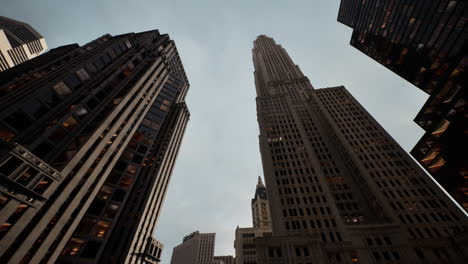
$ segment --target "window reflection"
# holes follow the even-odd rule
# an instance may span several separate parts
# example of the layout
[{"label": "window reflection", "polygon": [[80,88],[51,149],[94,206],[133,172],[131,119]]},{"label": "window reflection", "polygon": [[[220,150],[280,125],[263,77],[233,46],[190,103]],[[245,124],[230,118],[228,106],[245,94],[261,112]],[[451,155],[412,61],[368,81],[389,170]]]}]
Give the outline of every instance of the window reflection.
[{"label": "window reflection", "polygon": [[39,171],[35,169],[30,167],[26,171],[21,174],[16,181],[21,184],[25,186],[29,184],[32,180],[39,172]]},{"label": "window reflection", "polygon": [[94,234],[96,237],[103,238],[107,232],[110,226],[110,222],[106,221],[98,221],[97,225],[96,226]]},{"label": "window reflection", "polygon": [[123,177],[122,178],[120,182],[119,185],[120,186],[123,188],[128,189],[132,184],[134,180],[133,178],[127,176],[125,176]]},{"label": "window reflection", "polygon": [[72,91],[64,82],[60,82],[53,86],[53,90],[59,95],[63,96],[67,96],[71,94],[72,92]]},{"label": "window reflection", "polygon": [[34,191],[40,194],[43,194],[51,184],[52,182],[53,181],[49,178],[44,176],[36,185],[33,190]]},{"label": "window reflection", "polygon": [[71,238],[70,240],[64,248],[61,254],[61,255],[65,255],[76,256],[79,252],[80,250],[83,246],[85,241],[81,239],[77,238]]},{"label": "window reflection", "polygon": [[64,127],[69,130],[72,130],[78,123],[78,122],[75,118],[71,117],[70,117],[62,123],[63,127]]}]

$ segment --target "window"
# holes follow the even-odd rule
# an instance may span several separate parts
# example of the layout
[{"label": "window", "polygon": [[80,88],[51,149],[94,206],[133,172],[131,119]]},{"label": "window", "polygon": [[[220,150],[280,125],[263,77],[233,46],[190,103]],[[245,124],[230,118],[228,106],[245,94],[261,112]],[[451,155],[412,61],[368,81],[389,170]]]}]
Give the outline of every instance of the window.
[{"label": "window", "polygon": [[105,206],[105,201],[99,200],[100,199],[95,199],[92,203],[88,209],[87,214],[90,214],[99,216],[104,208]]},{"label": "window", "polygon": [[126,193],[125,191],[121,190],[116,190],[113,195],[112,198],[113,201],[118,202],[122,202],[125,197]]},{"label": "window", "polygon": [[84,249],[83,250],[82,255],[81,253],[80,257],[85,258],[95,258],[100,248],[101,242],[95,241],[88,241],[88,242]]},{"label": "window", "polygon": [[16,181],[21,184],[25,186],[29,184],[36,175],[38,175],[39,171],[35,169],[30,167],[18,177]]},{"label": "window", "polygon": [[119,185],[120,186],[123,188],[128,189],[132,184],[134,180],[135,179],[125,176],[123,177],[122,178],[120,182]]},{"label": "window", "polygon": [[53,181],[49,178],[44,176],[36,185],[32,190],[40,194],[43,194],[51,184],[52,182]]},{"label": "window", "polygon": [[82,247],[84,243],[84,240],[76,238],[71,238],[70,240],[64,248],[61,254],[63,256],[68,255],[72,256],[76,256]]},{"label": "window", "polygon": [[12,140],[16,135],[14,132],[9,129],[5,127],[1,127],[0,125],[0,139],[1,139],[8,142]]},{"label": "window", "polygon": [[76,119],[70,116],[69,118],[65,120],[62,124],[65,128],[71,131],[78,123]]},{"label": "window", "polygon": [[88,113],[88,112],[83,106],[79,106],[75,108],[74,111],[75,116],[76,116],[81,119],[83,119]]},{"label": "window", "polygon": [[77,88],[81,85],[81,81],[76,74],[70,74],[64,78],[65,84],[72,89],[76,89]]},{"label": "window", "polygon": [[104,213],[104,217],[110,218],[114,218],[117,213],[119,206],[114,204],[110,204],[106,209]]},{"label": "window", "polygon": [[23,162],[19,159],[13,156],[0,166],[0,173],[1,173],[7,176],[14,172]]},{"label": "window", "polygon": [[67,132],[63,129],[61,127],[57,127],[49,136],[48,139],[52,141],[50,142],[56,143],[56,144],[60,142],[67,136]]},{"label": "window", "polygon": [[44,141],[35,148],[32,152],[37,156],[42,159],[47,155],[51,153],[53,149],[53,146],[50,144]]},{"label": "window", "polygon": [[17,130],[17,131],[21,131],[26,129],[31,125],[32,121],[32,119],[25,114],[25,113],[21,111],[17,111],[12,114],[6,118],[5,117],[5,122],[10,126]]},{"label": "window", "polygon": [[72,91],[64,82],[60,82],[53,86],[53,89],[58,95],[63,96],[67,96],[71,94],[72,92]]},{"label": "window", "polygon": [[47,90],[38,95],[38,97],[50,107],[52,108],[56,106],[60,103],[61,99],[49,88]]},{"label": "window", "polygon": [[91,232],[97,221],[95,219],[88,217],[83,217],[78,226],[76,230],[77,233],[86,235],[91,234]]},{"label": "window", "polygon": [[80,69],[76,72],[77,75],[81,81],[85,81],[90,79],[90,77],[88,73],[85,69],[82,68]]},{"label": "window", "polygon": [[112,193],[113,189],[112,187],[107,186],[103,186],[101,189],[100,193],[99,193],[98,197],[104,200],[105,200],[109,199]]},{"label": "window", "polygon": [[96,231],[95,229],[94,235],[99,238],[103,238],[107,232],[110,226],[110,222],[104,221],[98,221],[96,227]]},{"label": "window", "polygon": [[23,108],[24,111],[38,119],[45,115],[48,111],[48,108],[39,101],[37,100],[32,100],[24,105]]}]

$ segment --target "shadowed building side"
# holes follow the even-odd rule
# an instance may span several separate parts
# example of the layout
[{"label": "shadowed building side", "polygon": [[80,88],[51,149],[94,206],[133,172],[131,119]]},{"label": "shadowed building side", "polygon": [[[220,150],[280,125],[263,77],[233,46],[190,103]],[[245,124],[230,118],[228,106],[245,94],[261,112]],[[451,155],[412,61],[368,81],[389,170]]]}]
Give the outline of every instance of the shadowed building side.
[{"label": "shadowed building side", "polygon": [[447,263],[464,263],[468,260],[467,237],[467,217],[353,97],[343,86],[320,89],[315,89],[286,54],[285,50],[271,38],[261,35],[254,42],[253,56],[257,94],[257,114],[260,131],[260,148],[272,221],[272,236],[255,239],[257,263],[371,263],[395,262],[406,263],[427,263],[431,261]]}]

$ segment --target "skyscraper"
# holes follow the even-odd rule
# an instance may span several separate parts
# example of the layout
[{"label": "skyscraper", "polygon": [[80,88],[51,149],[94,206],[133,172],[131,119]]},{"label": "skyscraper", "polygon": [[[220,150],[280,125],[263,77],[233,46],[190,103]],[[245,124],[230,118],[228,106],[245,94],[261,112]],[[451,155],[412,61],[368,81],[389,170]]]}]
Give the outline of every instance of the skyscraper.
[{"label": "skyscraper", "polygon": [[254,40],[253,56],[258,120],[260,131],[259,140],[267,193],[271,210],[273,236],[256,239],[257,263],[403,263],[466,263],[468,259],[467,217],[353,97],[343,86],[320,89],[315,89],[282,47],[271,38],[263,35]]},{"label": "skyscraper", "polygon": [[342,0],[337,20],[353,29],[351,45],[421,89],[430,96],[416,117],[415,122],[423,128],[426,132],[413,149],[411,153],[456,200],[468,211],[468,125],[468,119],[466,86],[468,61],[467,51],[468,41],[467,25],[468,17],[468,5],[467,1],[427,0],[406,1],[402,0],[388,1],[370,0],[366,1],[354,0]]},{"label": "skyscraper", "polygon": [[234,245],[235,251],[235,260],[236,264],[253,264],[257,263],[256,251],[254,242],[255,238],[271,235],[271,218],[266,189],[259,175],[254,197],[251,202],[252,216],[252,221],[253,227],[236,228]]},{"label": "skyscraper", "polygon": [[44,38],[28,24],[1,16],[0,17],[0,72],[26,61],[37,56],[47,49],[47,45]]},{"label": "skyscraper", "polygon": [[101,37],[81,47],[75,44],[58,48],[16,67],[0,73],[0,204],[0,263],[158,263],[163,245],[152,237],[189,116],[184,100],[189,84],[175,45],[168,35],[153,31]]},{"label": "skyscraper", "polygon": [[214,262],[215,233],[201,233],[198,231],[196,231],[184,237],[183,242],[179,246],[174,247],[171,259],[171,264],[213,264]]}]

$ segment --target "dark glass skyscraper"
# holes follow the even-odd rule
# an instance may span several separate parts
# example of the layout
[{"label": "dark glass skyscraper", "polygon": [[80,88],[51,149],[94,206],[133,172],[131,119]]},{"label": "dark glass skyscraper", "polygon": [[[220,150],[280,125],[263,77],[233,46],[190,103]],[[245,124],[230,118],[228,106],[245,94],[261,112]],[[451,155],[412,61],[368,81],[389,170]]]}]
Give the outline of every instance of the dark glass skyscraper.
[{"label": "dark glass skyscraper", "polygon": [[0,74],[0,211],[0,263],[158,263],[163,245],[152,237],[189,116],[184,100],[189,84],[175,45],[168,35],[153,31],[115,36],[105,35],[81,47],[75,44],[58,48]]},{"label": "dark glass skyscraper", "polygon": [[414,121],[426,131],[411,153],[457,201],[468,210],[468,152],[468,111],[466,107],[467,98],[466,89],[468,55],[468,5],[467,1],[437,0],[418,0],[414,1],[400,0],[387,1],[373,0],[342,0],[337,21],[354,28],[350,44],[430,95]]},{"label": "dark glass skyscraper", "polygon": [[256,239],[257,264],[302,263],[462,263],[468,262],[467,217],[353,97],[343,86],[320,89],[315,89],[282,47],[271,38],[263,35],[254,40],[253,56],[258,120],[260,132],[259,140],[267,193],[271,209],[272,235]]}]

